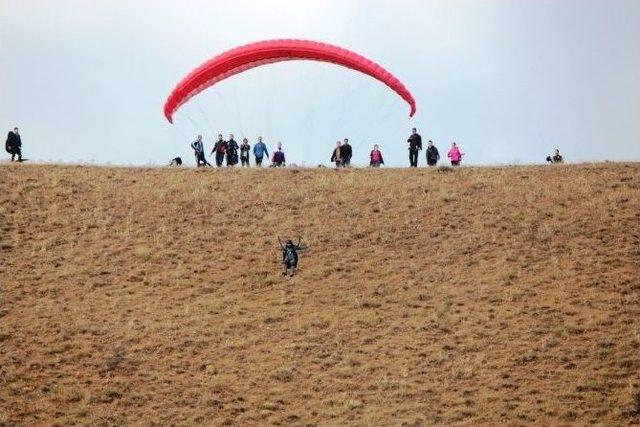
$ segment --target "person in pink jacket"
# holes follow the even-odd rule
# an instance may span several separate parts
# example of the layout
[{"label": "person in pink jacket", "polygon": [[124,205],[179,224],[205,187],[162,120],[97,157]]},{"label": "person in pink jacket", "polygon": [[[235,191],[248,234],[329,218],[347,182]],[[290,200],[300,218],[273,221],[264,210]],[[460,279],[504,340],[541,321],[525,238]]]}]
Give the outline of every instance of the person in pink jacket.
[{"label": "person in pink jacket", "polygon": [[455,142],[453,142],[449,151],[447,155],[450,159],[452,167],[453,166],[457,166],[459,165],[463,155],[465,154],[460,151],[460,150]]}]

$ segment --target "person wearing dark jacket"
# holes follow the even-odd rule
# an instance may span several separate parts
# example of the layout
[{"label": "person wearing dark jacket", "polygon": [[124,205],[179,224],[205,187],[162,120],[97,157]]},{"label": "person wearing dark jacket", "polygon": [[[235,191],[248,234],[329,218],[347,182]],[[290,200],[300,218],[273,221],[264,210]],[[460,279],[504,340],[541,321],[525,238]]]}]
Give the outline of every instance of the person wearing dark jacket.
[{"label": "person wearing dark jacket", "polygon": [[438,151],[431,140],[429,140],[426,152],[426,159],[428,166],[435,166],[440,158],[439,152]]},{"label": "person wearing dark jacket", "polygon": [[197,167],[203,166],[211,166],[205,158],[204,146],[202,139],[202,135],[198,135],[196,140],[190,146],[194,151]]},{"label": "person wearing dark jacket", "polygon": [[238,151],[239,147],[238,143],[234,139],[234,135],[230,133],[227,143],[227,166],[232,167],[238,163]]},{"label": "person wearing dark jacket", "polygon": [[298,261],[298,252],[301,248],[300,243],[294,244],[292,240],[287,240],[285,244],[281,245],[282,253],[283,275],[287,275],[291,276],[295,275],[297,269]]},{"label": "person wearing dark jacket", "polygon": [[242,143],[240,146],[240,156],[241,164],[243,167],[245,166],[249,167],[251,165],[249,164],[250,148],[251,148],[247,138],[244,138]]},{"label": "person wearing dark jacket", "polygon": [[22,144],[21,141],[21,137],[19,133],[19,130],[16,126],[13,131],[9,131],[5,145],[5,148],[8,153],[11,154],[11,161],[14,162],[16,154],[18,157],[18,161],[21,162],[22,160],[22,155],[21,148]]},{"label": "person wearing dark jacket", "polygon": [[286,164],[285,154],[282,150],[282,146],[281,142],[277,142],[277,150],[273,153],[272,162],[272,167],[284,167]]},{"label": "person wearing dark jacket", "polygon": [[417,132],[416,128],[412,128],[412,133],[407,141],[409,145],[409,151],[410,167],[417,167],[418,161],[418,155],[420,150],[422,150],[422,141],[421,137]]},{"label": "person wearing dark jacket", "polygon": [[337,141],[331,157],[331,162],[336,164],[335,165],[337,169],[338,168],[342,165],[341,148],[342,148],[340,141]]},{"label": "person wearing dark jacket", "polygon": [[563,163],[563,158],[559,151],[559,149],[555,149],[554,154],[553,156],[549,156],[546,158],[547,162],[554,163]]},{"label": "person wearing dark jacket", "polygon": [[348,139],[346,138],[345,138],[340,150],[341,158],[341,165],[344,167],[350,166],[350,162],[352,157],[352,147],[349,143]]},{"label": "person wearing dark jacket", "polygon": [[215,143],[211,153],[212,156],[215,151],[215,161],[217,167],[222,167],[223,163],[227,149],[227,142],[223,140],[222,134],[218,134],[218,141]]}]

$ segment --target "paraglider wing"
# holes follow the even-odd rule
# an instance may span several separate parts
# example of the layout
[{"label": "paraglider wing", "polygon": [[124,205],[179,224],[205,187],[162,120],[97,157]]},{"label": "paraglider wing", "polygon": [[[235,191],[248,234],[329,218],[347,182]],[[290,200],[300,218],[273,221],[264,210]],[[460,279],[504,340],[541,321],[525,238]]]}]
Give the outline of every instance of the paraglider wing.
[{"label": "paraglider wing", "polygon": [[394,76],[378,64],[354,52],[329,44],[306,40],[284,39],[257,42],[238,47],[225,52],[209,60],[194,70],[178,83],[167,99],[164,106],[164,114],[168,121],[172,123],[173,115],[177,109],[191,98],[207,88],[229,77],[255,67],[271,63],[292,60],[308,60],[334,63],[366,74],[380,81],[396,92],[410,107],[410,116],[414,115],[416,108],[415,100],[407,88]]}]

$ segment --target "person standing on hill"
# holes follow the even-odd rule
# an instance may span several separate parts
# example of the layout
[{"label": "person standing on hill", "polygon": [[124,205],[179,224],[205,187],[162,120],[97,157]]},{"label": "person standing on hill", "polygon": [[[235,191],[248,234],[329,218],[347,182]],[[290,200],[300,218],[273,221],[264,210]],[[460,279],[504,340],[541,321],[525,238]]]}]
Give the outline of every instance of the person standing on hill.
[{"label": "person standing on hill", "polygon": [[338,168],[342,165],[341,150],[341,145],[340,141],[337,141],[331,157],[331,162],[335,163],[336,168]]},{"label": "person standing on hill", "polygon": [[447,155],[450,159],[452,167],[453,166],[459,166],[461,160],[464,153],[461,152],[459,148],[455,142],[453,142],[449,151]]},{"label": "person standing on hill", "polygon": [[238,143],[234,139],[234,135],[230,133],[227,143],[227,167],[231,167],[235,166],[238,162],[238,151],[239,147]]},{"label": "person standing on hill", "polygon": [[410,167],[417,167],[418,163],[418,155],[420,150],[422,150],[422,141],[421,137],[417,132],[417,128],[412,128],[412,133],[408,139],[409,151]]},{"label": "person standing on hill", "polygon": [[14,127],[13,131],[9,131],[5,145],[5,148],[8,153],[11,154],[11,161],[14,162],[16,154],[18,157],[18,162],[22,162],[22,158],[21,145],[22,147],[21,138],[18,127]]},{"label": "person standing on hill", "polygon": [[282,149],[282,145],[280,141],[277,144],[277,150],[273,153],[272,166],[273,167],[282,167],[286,166],[286,163],[285,154]]},{"label": "person standing on hill", "polygon": [[341,147],[340,153],[341,155],[341,163],[342,167],[346,167],[350,166],[350,162],[352,157],[352,147],[349,143],[349,142],[348,138],[345,138]]},{"label": "person standing on hill", "polygon": [[429,140],[428,143],[426,153],[426,159],[428,166],[435,166],[440,158],[439,152],[438,151],[431,140]]},{"label": "person standing on hill", "polygon": [[202,135],[197,135],[197,139],[191,145],[191,147],[194,151],[196,162],[197,167],[206,166],[211,166],[205,157],[204,147],[202,139]]},{"label": "person standing on hill", "polygon": [[261,136],[258,137],[258,142],[254,145],[253,152],[255,159],[256,166],[260,166],[261,167],[264,156],[270,157],[266,145],[263,141]]},{"label": "person standing on hill", "polygon": [[217,167],[222,167],[225,156],[227,149],[227,142],[223,140],[222,134],[218,134],[218,141],[215,143],[211,153],[212,156],[215,151],[215,161]]},{"label": "person standing on hill", "polygon": [[251,165],[249,164],[250,148],[251,148],[247,138],[243,138],[243,142],[240,146],[240,156],[241,164],[244,168],[244,166],[248,167]]},{"label": "person standing on hill", "polygon": [[370,166],[373,167],[379,167],[384,164],[384,162],[382,154],[379,148],[378,144],[375,144],[370,154]]}]

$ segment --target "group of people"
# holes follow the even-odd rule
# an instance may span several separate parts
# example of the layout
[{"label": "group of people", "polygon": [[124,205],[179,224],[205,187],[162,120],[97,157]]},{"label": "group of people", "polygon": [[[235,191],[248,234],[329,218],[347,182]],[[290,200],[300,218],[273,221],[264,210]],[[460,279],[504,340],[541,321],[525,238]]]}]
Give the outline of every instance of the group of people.
[{"label": "group of people", "polygon": [[[353,150],[346,137],[343,142],[338,141],[332,153],[331,161],[337,168],[350,166]],[[423,150],[422,137],[417,133],[417,129],[413,127],[412,132],[407,141],[408,145],[410,167],[417,167],[418,163],[419,151]],[[436,166],[440,158],[439,151],[430,139],[427,144],[426,155],[426,161],[429,166]],[[384,164],[383,156],[378,144],[375,144],[370,152],[369,163],[369,167],[379,167]],[[454,141],[447,155],[451,162],[451,166],[459,166],[463,155],[464,155]]]},{"label": "group of people", "polygon": [[[215,158],[216,167],[222,167],[225,162],[228,167],[232,167],[240,163],[242,167],[250,167],[250,153],[253,153],[256,166],[261,167],[265,157],[269,159],[269,153],[266,145],[263,141],[262,136],[258,137],[258,142],[254,145],[252,150],[247,138],[243,138],[242,143],[238,144],[235,140],[233,134],[230,134],[228,140],[225,141],[221,133],[218,138],[209,154]],[[204,145],[201,135],[197,135],[196,141],[191,143],[191,147],[194,151],[197,167],[213,166],[206,159]],[[278,142],[276,150],[272,153],[271,162],[271,167],[282,167],[286,165],[286,160],[285,155],[282,149],[282,144]]]},{"label": "group of people", "polygon": [[[417,167],[418,165],[419,152],[423,149],[422,138],[420,134],[418,134],[416,128],[412,128],[412,132],[407,141],[408,145],[410,167]],[[429,140],[427,144],[426,155],[426,161],[428,166],[436,166],[440,159],[440,155],[432,140]],[[451,146],[447,154],[448,157],[452,166],[459,166],[462,160],[464,153],[461,151],[456,142],[452,142]]]},{"label": "group of people", "polygon": [[22,156],[22,143],[21,138],[18,127],[14,127],[13,131],[9,131],[6,141],[5,146],[6,151],[11,155],[11,161],[14,162],[17,155],[17,161],[19,162],[23,161]]}]

